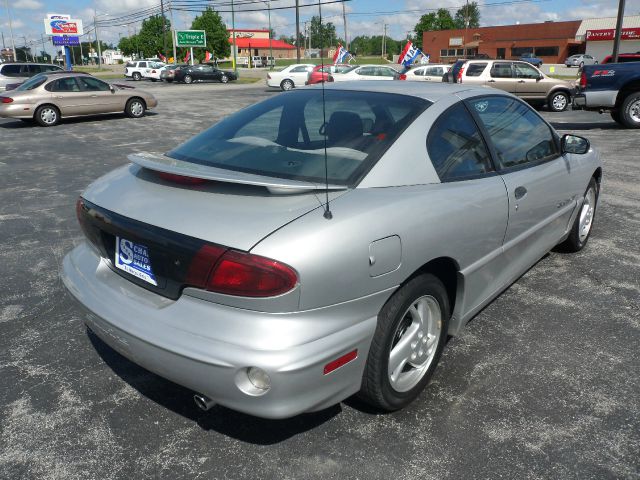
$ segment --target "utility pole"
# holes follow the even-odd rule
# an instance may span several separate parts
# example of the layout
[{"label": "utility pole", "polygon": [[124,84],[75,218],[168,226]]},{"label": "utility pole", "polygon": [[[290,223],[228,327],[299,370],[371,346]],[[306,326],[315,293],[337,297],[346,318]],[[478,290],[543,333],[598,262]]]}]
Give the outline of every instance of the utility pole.
[{"label": "utility pole", "polygon": [[300,46],[300,28],[299,5],[299,0],[296,0],[296,53],[297,63],[300,63],[301,59]]},{"label": "utility pole", "polygon": [[13,34],[11,13],[9,7],[8,0],[5,0],[5,4],[9,21],[10,34],[11,40],[13,61],[17,61],[17,55],[14,38]]},{"label": "utility pole", "polygon": [[94,20],[95,36],[97,45],[98,55],[98,69],[102,69],[101,54],[101,50],[98,32],[97,17],[97,13],[95,9],[94,10]]},{"label": "utility pole", "polygon": [[159,1],[161,5],[162,25],[163,49],[162,53],[166,60],[167,51],[166,46],[166,21],[164,11],[164,0]]},{"label": "utility pole", "polygon": [[384,23],[383,24],[383,29],[382,48],[382,58],[386,58],[386,33],[388,24]]},{"label": "utility pole", "polygon": [[347,29],[347,22],[345,6],[345,2],[343,0],[342,5],[343,18],[344,30],[344,35],[345,47],[348,52],[349,50],[349,45]]},{"label": "utility pole", "polygon": [[177,56],[176,41],[175,26],[173,14],[173,7],[172,3],[170,3],[169,8],[172,31],[173,58],[174,60],[173,62],[175,66],[177,63]]},{"label": "utility pole", "polygon": [[622,30],[624,15],[625,4],[625,0],[619,0],[618,14],[613,48],[613,52],[612,54],[614,63],[618,63],[618,58],[620,41]]},{"label": "utility pole", "polygon": [[469,4],[468,0],[467,0],[465,10],[465,31],[463,41],[463,47],[464,59],[468,58],[468,50],[466,44],[467,44],[468,32],[469,24],[470,20],[469,11]]},{"label": "utility pole", "polygon": [[234,0],[231,0],[232,25],[232,38],[233,60],[234,72],[238,77],[237,72],[237,55],[236,40],[235,19]]},{"label": "utility pole", "polygon": [[2,43],[3,49],[6,49],[4,34],[3,32],[0,32],[2,36]]},{"label": "utility pole", "polygon": [[269,40],[270,58],[267,63],[270,65],[270,70],[273,70],[274,66],[275,60],[273,57],[272,42],[272,38],[271,17],[270,13],[271,9],[270,6],[271,0],[269,0],[268,3],[268,12],[269,34]]}]

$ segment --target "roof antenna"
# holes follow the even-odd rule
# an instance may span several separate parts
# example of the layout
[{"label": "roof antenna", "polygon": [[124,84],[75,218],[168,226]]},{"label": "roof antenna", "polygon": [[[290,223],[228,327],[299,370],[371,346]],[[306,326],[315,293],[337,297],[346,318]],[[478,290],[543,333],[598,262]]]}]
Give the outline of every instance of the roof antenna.
[{"label": "roof antenna", "polygon": [[328,158],[327,149],[326,116],[324,74],[323,42],[324,30],[322,27],[322,23],[321,0],[318,0],[319,14],[319,20],[321,35],[320,49],[321,69],[321,74],[322,82],[321,80],[323,113],[324,137],[324,151],[325,173],[325,205],[323,217],[328,220],[333,219],[333,216],[329,206],[329,198],[328,191],[329,193],[328,178]]}]

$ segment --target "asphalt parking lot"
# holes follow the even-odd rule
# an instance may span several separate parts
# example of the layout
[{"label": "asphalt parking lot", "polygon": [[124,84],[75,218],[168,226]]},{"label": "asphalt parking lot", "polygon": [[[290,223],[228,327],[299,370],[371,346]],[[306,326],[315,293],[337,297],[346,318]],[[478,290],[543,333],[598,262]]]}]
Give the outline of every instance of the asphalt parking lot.
[{"label": "asphalt parking lot", "polygon": [[128,154],[142,150],[164,152],[233,111],[273,94],[262,85],[172,85],[140,83],[159,97],[159,108],[138,121],[118,115],[69,120],[54,128],[42,128],[0,118],[0,479],[114,479],[149,478],[178,479],[298,479],[416,479],[640,479],[640,154],[640,131],[622,130],[608,116],[585,112],[541,113],[561,131],[586,136],[602,154],[604,165],[603,190],[592,236],[586,250],[576,255],[550,253],[469,323],[462,335],[450,340],[430,386],[410,408],[393,414],[375,414],[352,398],[328,410],[281,421],[260,420],[218,406],[206,413],[195,408],[190,391],[151,374],[120,356],[83,328],[81,314],[57,276],[63,256],[82,239],[74,208],[76,198],[92,180],[126,162]]}]

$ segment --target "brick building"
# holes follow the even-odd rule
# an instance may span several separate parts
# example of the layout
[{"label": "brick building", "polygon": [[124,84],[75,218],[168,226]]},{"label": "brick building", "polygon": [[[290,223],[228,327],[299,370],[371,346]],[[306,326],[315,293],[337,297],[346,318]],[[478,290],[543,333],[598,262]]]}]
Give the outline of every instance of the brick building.
[{"label": "brick building", "polygon": [[518,58],[525,53],[534,53],[546,63],[562,63],[566,57],[578,53],[583,53],[585,49],[584,42],[575,38],[582,21],[577,21],[555,22],[488,27],[435,31],[428,31],[423,33],[423,52],[431,55],[431,62],[450,63],[461,57],[479,54],[488,54],[491,58],[506,59],[513,59]]}]

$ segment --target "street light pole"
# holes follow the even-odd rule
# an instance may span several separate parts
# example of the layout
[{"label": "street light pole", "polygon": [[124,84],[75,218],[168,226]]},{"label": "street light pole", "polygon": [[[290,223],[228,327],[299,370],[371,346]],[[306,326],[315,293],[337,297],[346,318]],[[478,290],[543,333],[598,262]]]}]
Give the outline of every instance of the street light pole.
[{"label": "street light pole", "polygon": [[[99,71],[102,67],[101,54],[101,48],[98,31],[97,17],[98,17],[96,10],[94,8],[94,20],[95,34],[97,46],[98,54],[98,67]],[[104,16],[109,14],[102,14],[99,16]]]},{"label": "street light pole", "polygon": [[300,63],[301,59],[300,44],[300,28],[299,5],[299,0],[296,0],[296,35],[296,53],[297,63]]},{"label": "street light pole", "polygon": [[235,19],[234,0],[231,0],[232,25],[232,40],[233,56],[233,60],[234,72],[237,78],[237,57],[236,38],[235,23]]},{"label": "street light pole", "polygon": [[170,2],[169,7],[170,16],[172,31],[172,35],[173,57],[173,64],[176,65],[177,63],[177,56],[176,41],[175,26],[173,14],[173,6]]},{"label": "street light pole", "polygon": [[617,19],[615,35],[614,40],[613,50],[612,54],[614,63],[617,63],[618,61],[619,48],[622,30],[624,14],[625,4],[625,0],[619,0],[618,14]]},{"label": "street light pole", "polygon": [[345,2],[343,0],[342,4],[343,18],[344,30],[344,34],[345,38],[344,39],[345,43],[345,47],[348,52],[349,48],[349,44],[347,30],[347,22],[345,6]]},{"label": "street light pole", "polygon": [[273,63],[275,63],[275,61],[273,57],[272,42],[272,35],[271,20],[270,9],[271,11],[270,4],[270,0],[268,2],[268,12],[269,34],[269,40],[270,58],[268,61],[271,71],[274,67]]},{"label": "street light pole", "polygon": [[9,7],[8,0],[5,0],[5,5],[6,7],[9,24],[11,40],[13,55],[13,61],[17,61],[17,55],[14,38],[12,26],[12,18],[11,13]]}]

